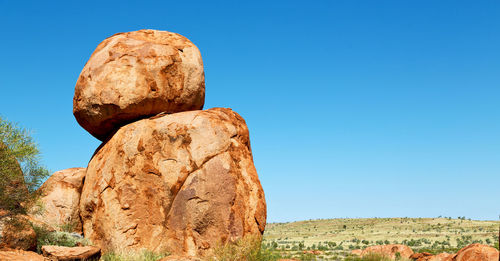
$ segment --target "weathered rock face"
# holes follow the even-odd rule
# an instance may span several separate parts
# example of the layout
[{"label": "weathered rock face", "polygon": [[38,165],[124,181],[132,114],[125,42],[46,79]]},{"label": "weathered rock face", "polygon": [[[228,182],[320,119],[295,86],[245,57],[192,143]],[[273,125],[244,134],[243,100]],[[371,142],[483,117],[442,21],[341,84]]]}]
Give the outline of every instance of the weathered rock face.
[{"label": "weathered rock face", "polygon": [[266,223],[266,206],[263,191],[253,163],[247,126],[241,116],[229,109],[216,108],[204,111],[192,111],[154,117],[129,124],[123,127],[97,151],[88,166],[80,203],[80,207],[85,237],[99,245],[105,252],[111,250],[118,251],[124,248],[128,250],[144,248],[154,251],[166,251],[183,256],[201,256],[206,254],[206,250],[218,243],[230,241],[249,235],[262,234]]},{"label": "weathered rock face", "polygon": [[465,247],[458,251],[455,257],[454,256],[454,261],[499,261],[499,251],[496,249],[490,246],[479,244],[472,244]]},{"label": "weathered rock face", "polygon": [[122,125],[163,112],[170,113],[202,109],[204,103],[205,89],[203,65],[200,53],[196,46],[185,37],[171,32],[150,30],[141,30],[132,32],[116,34],[100,43],[83,69],[76,84],[73,102],[73,113],[79,124],[95,137],[101,140],[105,139]]},{"label": "weathered rock face", "polygon": [[[29,222],[27,217],[22,215],[10,215],[8,214],[0,217],[0,248],[16,249],[23,250],[32,250],[36,249],[37,241],[36,233],[33,228]],[[5,215],[5,212],[1,213]]]},{"label": "weathered rock face", "polygon": [[393,259],[396,257],[396,253],[400,253],[401,257],[406,258],[408,258],[414,253],[412,249],[405,245],[395,244],[390,244],[388,245],[381,245],[371,246],[366,248],[362,251],[361,256],[364,256],[373,253],[382,255],[387,256]]},{"label": "weathered rock face", "polygon": [[80,233],[82,232],[82,227],[79,212],[79,204],[81,191],[83,186],[83,182],[85,175],[85,168],[71,168],[55,172],[39,189],[40,195],[40,201],[42,204],[42,209],[34,212],[38,213],[32,217],[56,229],[66,225],[75,232]]}]

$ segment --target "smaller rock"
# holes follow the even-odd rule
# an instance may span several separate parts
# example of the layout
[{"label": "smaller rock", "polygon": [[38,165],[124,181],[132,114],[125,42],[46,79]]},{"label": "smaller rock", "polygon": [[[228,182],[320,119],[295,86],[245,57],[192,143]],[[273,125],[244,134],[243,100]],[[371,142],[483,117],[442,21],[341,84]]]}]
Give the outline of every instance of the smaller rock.
[{"label": "smaller rock", "polygon": [[425,252],[421,253],[416,253],[411,255],[410,258],[411,259],[417,261],[452,261],[454,256],[454,254],[445,253],[441,253],[437,255],[433,255],[429,253]]},{"label": "smaller rock", "polygon": [[402,258],[409,258],[413,253],[412,249],[405,245],[397,244],[390,244],[388,245],[380,245],[372,246],[365,248],[362,252],[361,256],[364,256],[370,254],[377,254],[390,257],[390,258],[395,259],[395,258],[398,252]]},{"label": "smaller rock", "polygon": [[444,253],[440,253],[440,254],[433,256],[426,260],[424,261],[452,261],[455,254]]},{"label": "smaller rock", "polygon": [[427,252],[423,252],[421,253],[415,253],[409,256],[411,257],[408,258],[415,260],[419,260],[423,258],[425,258],[431,256],[432,256],[432,254]]},{"label": "smaller rock", "polygon": [[87,260],[91,258],[96,258],[97,260],[100,256],[100,248],[93,246],[72,247],[56,246],[42,246],[41,250],[44,256],[49,258],[52,260]]},{"label": "smaller rock", "polygon": [[325,253],[323,251],[315,250],[304,250],[303,253],[305,254],[307,254],[320,255]]},{"label": "smaller rock", "polygon": [[477,244],[472,244],[465,247],[458,251],[456,255],[453,260],[456,261],[499,261],[499,251],[493,247],[475,243]]},{"label": "smaller rock", "polygon": [[83,185],[86,169],[84,168],[71,168],[55,172],[37,191],[41,194],[39,202],[39,206],[35,206],[29,211],[36,214],[31,214],[32,218],[42,222],[55,229],[82,233],[82,225],[80,219],[79,209],[80,195]]},{"label": "smaller rock", "polygon": [[359,249],[354,249],[356,250],[352,250],[351,253],[353,255],[361,256],[363,250]]},{"label": "smaller rock", "polygon": [[19,261],[48,261],[49,259],[37,254],[34,252],[19,250],[3,250],[1,251],[0,252],[0,260]]}]

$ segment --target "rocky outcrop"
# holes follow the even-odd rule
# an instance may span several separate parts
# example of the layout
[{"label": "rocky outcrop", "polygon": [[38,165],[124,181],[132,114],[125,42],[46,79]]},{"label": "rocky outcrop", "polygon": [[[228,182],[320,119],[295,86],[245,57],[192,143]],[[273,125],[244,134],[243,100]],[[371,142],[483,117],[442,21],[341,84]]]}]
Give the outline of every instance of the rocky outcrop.
[{"label": "rocky outcrop", "polygon": [[490,246],[479,244],[471,244],[459,250],[453,260],[456,261],[499,261],[499,251],[496,249]]},{"label": "rocky outcrop", "polygon": [[11,261],[49,261],[49,259],[37,254],[34,252],[18,250],[0,250],[0,260]]},{"label": "rocky outcrop", "polygon": [[100,248],[93,246],[72,247],[56,246],[43,246],[41,249],[43,255],[51,260],[57,261],[90,260],[98,260],[100,256]]},{"label": "rocky outcrop", "polygon": [[66,226],[65,230],[72,230],[73,232],[82,233],[82,227],[79,212],[79,201],[85,175],[85,168],[71,168],[55,172],[39,189],[41,206],[36,206],[33,208],[40,208],[30,211],[35,213],[32,217],[54,228],[60,229],[64,226]]},{"label": "rocky outcrop", "polygon": [[80,203],[84,235],[105,251],[126,249],[131,250],[144,248],[154,251],[167,251],[182,256],[203,256],[206,251],[217,244],[235,240],[248,235],[262,235],[266,222],[266,206],[263,191],[253,163],[247,126],[241,116],[229,109],[216,108],[204,111],[194,111],[163,115],[142,120],[124,126],[96,151],[88,166]]},{"label": "rocky outcrop", "polygon": [[364,256],[370,254],[377,254],[385,256],[387,256],[393,259],[396,257],[397,253],[399,253],[401,257],[405,258],[409,258],[413,253],[412,249],[405,245],[395,244],[391,244],[387,245],[379,245],[371,246],[366,248],[362,251],[361,256]]},{"label": "rocky outcrop", "polygon": [[37,243],[37,237],[36,233],[33,228],[29,222],[27,217],[22,215],[11,215],[2,210],[3,215],[0,219],[0,248],[16,249],[23,250],[32,250],[36,249]]},{"label": "rocky outcrop", "polygon": [[141,30],[132,32],[116,34],[99,44],[82,71],[76,84],[73,102],[73,113],[79,124],[96,138],[103,140],[108,137],[121,126],[137,120],[147,118],[162,112],[172,113],[185,111],[202,109],[204,104],[205,89],[203,63],[198,48],[186,38],[178,34],[164,31],[148,30]]}]

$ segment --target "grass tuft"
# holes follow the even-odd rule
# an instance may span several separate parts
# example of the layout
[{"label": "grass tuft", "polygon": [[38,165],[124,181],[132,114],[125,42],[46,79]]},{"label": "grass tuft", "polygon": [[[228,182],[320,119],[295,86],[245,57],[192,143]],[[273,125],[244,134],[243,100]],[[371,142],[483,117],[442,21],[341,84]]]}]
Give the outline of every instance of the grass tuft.
[{"label": "grass tuft", "polygon": [[121,253],[117,253],[113,252],[107,253],[102,256],[100,260],[103,261],[156,261],[160,259],[169,255],[168,253],[155,253],[151,251],[145,250],[136,252]]},{"label": "grass tuft", "polygon": [[263,248],[261,245],[261,236],[248,236],[231,243],[221,244],[217,246],[213,249],[213,254],[207,257],[207,260],[212,261],[274,261],[280,259],[281,255],[269,249]]}]

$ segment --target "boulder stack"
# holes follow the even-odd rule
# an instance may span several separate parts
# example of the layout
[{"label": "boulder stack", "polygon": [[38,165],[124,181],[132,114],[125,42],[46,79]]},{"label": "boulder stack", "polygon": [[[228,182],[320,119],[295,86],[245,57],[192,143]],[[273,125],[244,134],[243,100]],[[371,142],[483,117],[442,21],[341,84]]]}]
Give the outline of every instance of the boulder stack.
[{"label": "boulder stack", "polygon": [[230,109],[218,108],[203,110],[205,91],[203,64],[197,47],[183,36],[168,32],[149,30],[117,34],[99,44],[82,71],[75,88],[73,112],[79,124],[91,134],[104,142],[96,151],[87,168],[79,202],[79,209],[84,235],[105,252],[112,251],[116,252],[146,249],[157,252],[167,251],[178,256],[204,256],[217,244],[235,241],[249,235],[262,235],[266,224],[266,205],[263,191],[253,162],[248,129],[242,117]]}]

